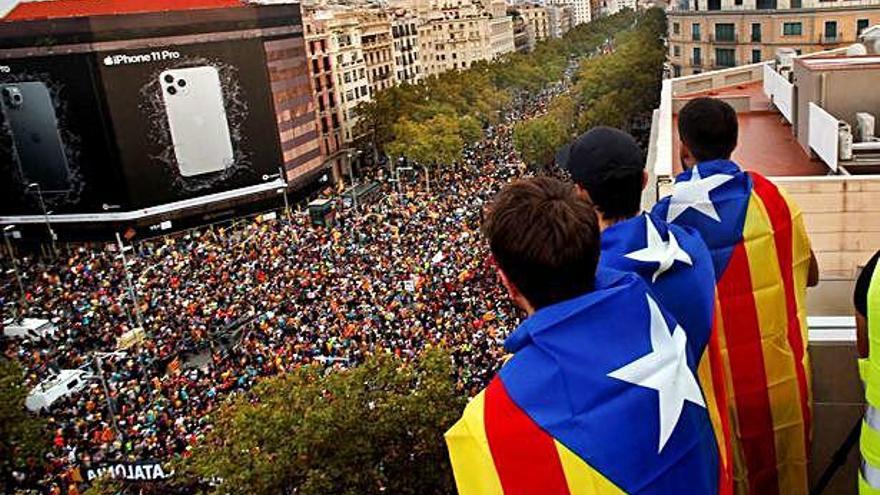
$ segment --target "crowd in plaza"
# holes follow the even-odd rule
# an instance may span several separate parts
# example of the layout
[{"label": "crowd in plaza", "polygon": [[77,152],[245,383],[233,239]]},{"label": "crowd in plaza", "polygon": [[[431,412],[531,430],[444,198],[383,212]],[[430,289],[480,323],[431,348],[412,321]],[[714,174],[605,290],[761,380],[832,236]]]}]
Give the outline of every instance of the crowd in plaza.
[{"label": "crowd in plaza", "polygon": [[[23,485],[51,480],[56,493],[64,493],[78,481],[76,467],[122,460],[166,459],[187,453],[211,427],[210,413],[227,395],[250,388],[257,379],[309,363],[320,363],[329,367],[356,364],[370,353],[388,352],[409,358],[427,346],[443,344],[452,350],[463,393],[475,394],[495,372],[501,360],[503,338],[519,323],[519,315],[502,295],[479,232],[483,204],[510,178],[521,175],[525,168],[513,149],[510,136],[513,123],[543,111],[551,98],[564,89],[560,85],[521,101],[508,112],[503,123],[487,130],[484,141],[466,150],[462,162],[432,171],[430,194],[421,179],[396,185],[386,171],[370,172],[382,188],[373,201],[360,204],[357,210],[339,203],[334,227],[313,226],[306,212],[297,210],[268,221],[249,219],[134,243],[127,256],[136,289],[133,302],[116,245],[64,248],[55,262],[30,256],[21,260],[29,314],[58,319],[58,334],[43,340],[5,340],[1,352],[27,369],[26,384],[32,388],[59,369],[83,368],[98,376],[96,352],[115,352],[121,336],[136,326],[138,304],[146,337],[143,343],[120,354],[102,356],[100,363],[111,395],[108,401],[100,380],[92,380],[82,392],[57,401],[46,415],[54,442],[45,470],[22,473]],[[4,308],[18,299],[18,288],[10,274],[2,294]]]}]

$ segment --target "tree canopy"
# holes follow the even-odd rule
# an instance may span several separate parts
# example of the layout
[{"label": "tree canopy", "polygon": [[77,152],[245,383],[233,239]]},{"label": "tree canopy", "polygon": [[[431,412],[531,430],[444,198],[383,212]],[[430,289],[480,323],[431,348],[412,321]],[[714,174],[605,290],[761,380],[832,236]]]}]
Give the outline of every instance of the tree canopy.
[{"label": "tree canopy", "polygon": [[[305,366],[282,375],[261,380],[249,393],[231,397],[213,414],[214,429],[195,449],[192,456],[175,462],[175,485],[188,486],[188,490],[219,494],[248,493],[256,495],[285,493],[312,494],[438,494],[455,493],[454,482],[443,437],[444,433],[459,416],[466,400],[456,388],[451,357],[445,350],[429,349],[415,360],[406,361],[391,354],[376,354],[360,365],[349,369],[328,371],[320,366]],[[126,486],[103,479],[90,488],[89,495],[117,493]],[[168,492],[180,491],[169,485]]]},{"label": "tree canopy", "polygon": [[18,364],[0,356],[0,478],[7,484],[11,478],[12,472],[19,469],[32,470],[42,462],[42,457],[49,447],[45,434],[44,422],[29,413],[24,405],[28,392],[24,384],[24,371]]}]

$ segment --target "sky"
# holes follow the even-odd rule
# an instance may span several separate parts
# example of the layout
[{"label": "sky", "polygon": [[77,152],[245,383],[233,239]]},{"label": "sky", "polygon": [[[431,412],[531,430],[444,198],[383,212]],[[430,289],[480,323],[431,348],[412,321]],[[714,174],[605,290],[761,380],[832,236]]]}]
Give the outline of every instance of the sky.
[{"label": "sky", "polygon": [[18,0],[0,0],[0,17],[5,16],[7,12],[13,8],[18,2]]}]

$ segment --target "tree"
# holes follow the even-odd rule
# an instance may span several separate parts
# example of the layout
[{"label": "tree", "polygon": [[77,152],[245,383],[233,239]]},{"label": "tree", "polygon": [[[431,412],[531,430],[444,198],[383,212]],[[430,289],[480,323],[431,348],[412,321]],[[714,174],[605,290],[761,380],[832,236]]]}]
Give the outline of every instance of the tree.
[{"label": "tree", "polygon": [[24,405],[28,392],[24,384],[24,372],[19,364],[0,356],[0,476],[7,488],[5,492],[12,493],[11,484],[13,471],[21,469],[31,473],[37,465],[41,463],[44,454],[49,447],[44,422],[28,413]]},{"label": "tree", "polygon": [[460,159],[464,145],[461,133],[460,119],[447,113],[441,113],[423,122],[419,122],[407,119],[403,119],[394,126],[396,139],[387,146],[388,151],[392,156],[408,158],[423,166],[433,166],[439,164],[450,164]]},{"label": "tree", "polygon": [[541,169],[553,163],[557,150],[568,142],[572,136],[568,133],[569,125],[558,120],[554,114],[549,115],[522,122],[514,128],[513,138],[515,147],[525,162],[534,169]]},{"label": "tree", "polygon": [[451,357],[446,351],[431,349],[409,363],[388,353],[376,355],[357,367],[325,373],[321,367],[306,366],[283,375],[262,380],[250,393],[237,396],[224,403],[214,415],[214,430],[195,450],[193,456],[179,464],[176,475],[197,479],[223,479],[213,493],[241,493],[262,494],[295,493],[304,494],[431,494],[454,493],[454,484],[443,435],[460,414],[465,402],[456,390]]}]

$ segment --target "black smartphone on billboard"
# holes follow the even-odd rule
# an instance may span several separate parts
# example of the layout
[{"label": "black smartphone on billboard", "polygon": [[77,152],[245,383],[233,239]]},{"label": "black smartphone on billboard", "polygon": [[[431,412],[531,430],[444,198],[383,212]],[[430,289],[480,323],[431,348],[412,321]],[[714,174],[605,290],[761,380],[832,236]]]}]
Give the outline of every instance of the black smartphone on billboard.
[{"label": "black smartphone on billboard", "polygon": [[43,191],[65,191],[70,189],[70,173],[53,103],[47,87],[43,82],[20,82],[0,85],[0,107],[11,131],[13,144],[21,174],[26,184],[37,183]]}]

